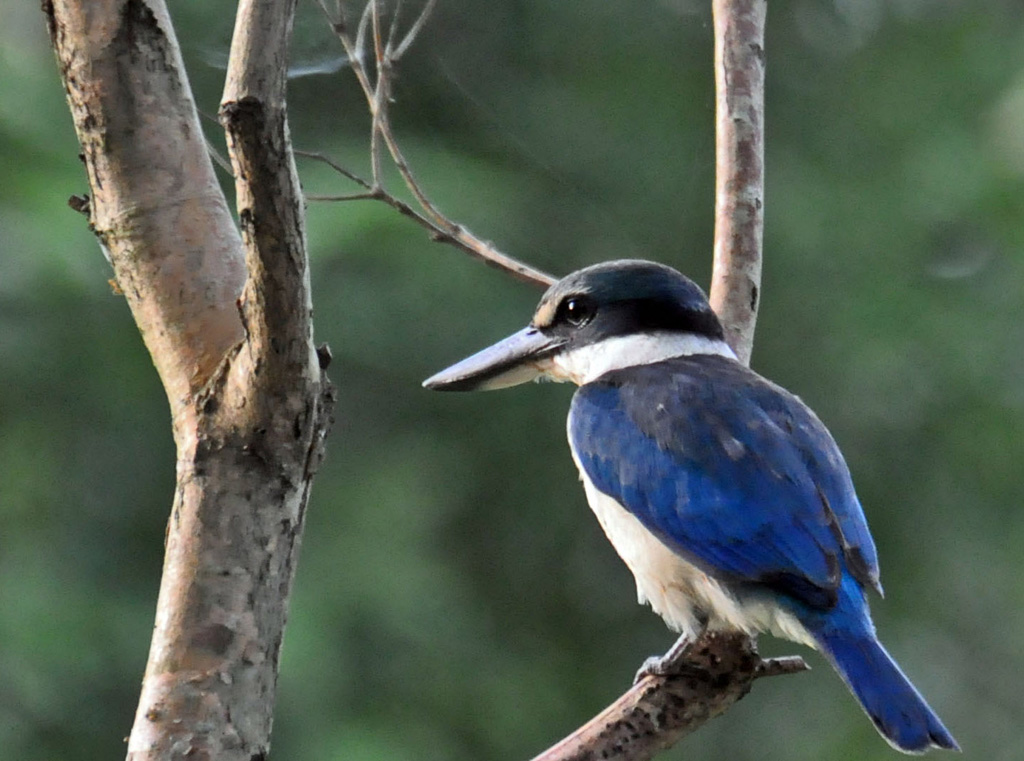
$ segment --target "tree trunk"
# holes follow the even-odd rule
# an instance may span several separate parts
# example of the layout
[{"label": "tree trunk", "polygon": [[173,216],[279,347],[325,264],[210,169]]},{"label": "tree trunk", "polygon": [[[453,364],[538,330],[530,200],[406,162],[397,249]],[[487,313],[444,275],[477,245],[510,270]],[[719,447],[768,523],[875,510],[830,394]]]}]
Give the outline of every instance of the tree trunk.
[{"label": "tree trunk", "polygon": [[215,178],[167,11],[161,0],[54,0],[43,4],[91,186],[90,222],[109,258],[168,395],[177,450],[177,478],[152,645],[128,752],[130,759],[262,759],[268,752],[279,655],[309,493],[329,422],[333,393],[314,351],[302,201],[294,171],[284,110],[284,74],[294,1],[241,3],[222,113],[237,178],[240,237]]}]

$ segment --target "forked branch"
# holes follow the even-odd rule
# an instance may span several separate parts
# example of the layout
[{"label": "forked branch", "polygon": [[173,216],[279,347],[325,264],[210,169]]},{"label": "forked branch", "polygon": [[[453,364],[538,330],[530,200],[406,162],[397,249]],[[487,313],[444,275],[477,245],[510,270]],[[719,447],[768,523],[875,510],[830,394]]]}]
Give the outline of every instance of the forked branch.
[{"label": "forked branch", "polygon": [[239,234],[214,174],[167,9],[161,0],[47,0],[43,5],[90,180],[89,215],[168,394],[177,449],[176,484],[152,642],[128,749],[129,761],[216,758],[220,761],[250,761],[268,754],[280,649],[307,501],[329,422],[332,392],[312,343],[311,304],[300,195],[289,146],[283,99],[287,43],[295,0],[241,0],[222,112],[229,134],[243,236]]},{"label": "forked branch", "polygon": [[362,192],[339,195],[306,194],[308,200],[329,201],[377,200],[384,202],[428,231],[432,241],[447,243],[493,267],[500,269],[525,282],[544,287],[554,282],[555,278],[497,250],[489,243],[478,238],[460,224],[449,221],[445,224],[438,224],[403,200],[357,175],[320,152],[296,150],[296,154],[325,164],[363,189]]},{"label": "forked branch", "polygon": [[[366,181],[319,153],[299,153],[326,163],[362,188],[363,192],[341,195],[309,195],[308,199],[328,201],[377,200],[385,202],[429,231],[433,240],[449,243],[489,265],[505,271],[521,280],[545,288],[556,280],[552,276],[500,252],[490,243],[479,238],[462,225],[448,218],[429,198],[418,182],[396,138],[390,121],[389,108],[392,97],[392,79],[394,68],[416,39],[436,4],[436,0],[429,0],[406,32],[400,35],[399,6],[395,8],[385,34],[384,12],[379,0],[369,0],[356,23],[354,38],[345,3],[339,3],[337,13],[331,11],[324,0],[317,0],[347,56],[352,70],[364,94],[371,116],[371,152],[372,181]],[[386,149],[393,164],[418,206],[418,211],[384,188],[382,146]],[[366,66],[366,39],[369,34],[372,44],[373,69]]]}]

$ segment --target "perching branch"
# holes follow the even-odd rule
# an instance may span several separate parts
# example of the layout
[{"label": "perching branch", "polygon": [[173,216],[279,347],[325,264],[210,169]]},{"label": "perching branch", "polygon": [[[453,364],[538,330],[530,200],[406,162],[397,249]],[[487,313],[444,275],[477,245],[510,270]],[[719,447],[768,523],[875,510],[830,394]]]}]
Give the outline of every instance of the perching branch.
[{"label": "perching branch", "polygon": [[680,738],[692,732],[708,720],[721,714],[749,692],[755,680],[763,677],[794,673],[808,669],[801,658],[761,659],[750,639],[741,635],[705,634],[687,650],[685,660],[680,663],[678,673],[670,676],[646,676],[601,713],[558,743],[535,757],[532,761],[590,761],[594,759],[614,759],[618,761],[645,761],[676,743]]},{"label": "perching branch", "polygon": [[[318,0],[345,52],[366,99],[372,119],[371,136],[372,182],[364,181],[320,154],[303,154],[327,163],[367,192],[342,195],[309,196],[310,200],[346,201],[371,199],[383,201],[430,231],[432,240],[450,243],[464,252],[525,282],[544,287],[554,282],[555,278],[501,252],[443,214],[429,198],[416,179],[394,135],[389,115],[394,67],[415,40],[436,4],[436,0],[429,0],[402,39],[398,42],[398,7],[394,12],[387,34],[383,33],[382,11],[379,0],[369,0],[361,15],[353,39],[344,4],[339,2],[340,17],[335,17],[322,0]],[[418,212],[383,187],[382,145],[386,148],[394,165],[419,207]],[[371,36],[374,65],[372,75],[365,65],[367,32]]]},{"label": "perching branch", "polygon": [[89,176],[91,223],[105,249],[169,397],[177,452],[177,478],[153,638],[127,757],[133,760],[197,758],[243,761],[267,757],[281,642],[308,496],[330,418],[332,391],[313,348],[310,297],[301,200],[290,150],[284,108],[284,73],[294,0],[244,0],[240,3],[222,112],[237,180],[241,240],[216,181],[168,14],[161,0],[51,0],[43,5]]}]

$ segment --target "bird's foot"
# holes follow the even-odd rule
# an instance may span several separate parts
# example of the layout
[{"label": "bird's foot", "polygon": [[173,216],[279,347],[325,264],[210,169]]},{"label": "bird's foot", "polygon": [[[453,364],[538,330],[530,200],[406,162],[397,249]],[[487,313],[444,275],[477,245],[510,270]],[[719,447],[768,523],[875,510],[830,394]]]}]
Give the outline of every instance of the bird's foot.
[{"label": "bird's foot", "polygon": [[656,676],[661,677],[677,675],[684,670],[682,660],[688,649],[694,640],[689,636],[683,633],[664,655],[648,657],[636,673],[634,680],[634,685],[647,676]]}]

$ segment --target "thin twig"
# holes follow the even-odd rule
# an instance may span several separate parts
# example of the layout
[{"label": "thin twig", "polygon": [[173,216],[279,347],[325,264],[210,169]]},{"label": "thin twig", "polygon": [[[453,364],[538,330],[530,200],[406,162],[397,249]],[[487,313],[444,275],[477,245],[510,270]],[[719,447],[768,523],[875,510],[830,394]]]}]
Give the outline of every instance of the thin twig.
[{"label": "thin twig", "polygon": [[379,191],[366,191],[368,192],[358,193],[335,195],[307,194],[306,199],[310,201],[325,202],[341,202],[357,200],[382,200]]},{"label": "thin twig", "polygon": [[387,108],[389,97],[387,90],[389,79],[385,54],[382,43],[380,31],[380,13],[376,0],[371,0],[370,5],[372,9],[371,20],[371,26],[374,48],[374,56],[376,71],[376,81],[373,100],[369,105],[372,113],[371,140],[371,158],[374,186],[379,188],[382,184],[382,165],[380,147],[380,142],[387,119]]},{"label": "thin twig", "polygon": [[[367,193],[324,196],[307,196],[312,200],[381,200],[430,231],[432,240],[448,243],[493,267],[506,271],[519,279],[545,288],[555,281],[554,277],[504,254],[443,214],[429,198],[416,179],[392,129],[388,111],[391,98],[391,78],[395,61],[408,50],[422,29],[436,4],[436,0],[429,0],[396,49],[393,44],[398,28],[394,16],[391,21],[386,42],[382,35],[381,12],[378,0],[370,0],[364,8],[353,41],[343,7],[337,15],[330,12],[324,0],[317,1],[349,58],[351,67],[364,94],[372,117],[370,148],[372,181],[366,181],[321,154],[299,151],[295,153],[323,162],[364,189]],[[386,148],[402,180],[420,208],[420,212],[384,189],[382,145]],[[371,35],[374,48],[374,80],[370,77],[364,62],[365,36]]]},{"label": "thin twig", "polygon": [[324,0],[317,0],[332,30],[342,45],[349,59],[349,64],[367,98],[372,98],[372,90],[367,77],[363,63],[362,46],[366,25],[371,7],[369,3],[365,6],[358,26],[356,42],[352,42],[347,30],[348,26],[344,11],[345,6],[343,0],[338,0],[338,15],[333,14],[326,5]]},{"label": "thin twig", "polygon": [[313,152],[296,149],[293,151],[296,156],[300,156],[308,158],[324,163],[343,176],[368,190],[372,189],[372,185],[362,178],[348,170],[324,154],[319,152]]},{"label": "thin twig", "polygon": [[437,0],[428,0],[421,14],[410,28],[403,40],[395,50],[392,56],[392,61],[398,61],[409,48],[420,32],[431,14],[436,4]]},{"label": "thin twig", "polygon": [[339,201],[358,200],[380,200],[429,231],[432,241],[447,243],[492,267],[500,269],[526,283],[546,287],[556,281],[554,277],[542,271],[525,264],[497,250],[493,245],[478,238],[464,227],[446,220],[446,226],[441,226],[419,212],[409,204],[380,187],[374,187],[371,183],[348,170],[322,153],[298,150],[294,150],[295,155],[312,159],[325,164],[366,190],[368,192],[338,196],[324,196],[306,195],[309,200]]},{"label": "thin twig", "polygon": [[393,43],[397,33],[398,24],[401,13],[402,4],[402,0],[396,0],[396,5],[391,17],[391,21],[388,33],[387,40],[385,47],[385,54],[391,60],[395,60],[392,56],[394,49]]},{"label": "thin twig", "polygon": [[365,61],[365,40],[366,34],[375,4],[368,1],[360,17],[354,49],[361,63]]},{"label": "thin twig", "polygon": [[377,84],[374,94],[374,100],[370,105],[374,118],[374,137],[378,134],[385,142],[394,163],[407,187],[427,214],[441,227],[455,227],[452,223],[437,209],[424,192],[413,175],[409,164],[399,147],[392,130],[387,109],[390,97],[390,82],[392,62],[387,55],[381,42],[379,22],[378,0],[370,0],[373,10],[373,30],[377,69]]},{"label": "thin twig", "polygon": [[784,656],[765,660],[762,660],[758,667],[758,678],[799,673],[805,671],[810,670],[810,666],[799,656]]},{"label": "thin twig", "polygon": [[230,177],[234,177],[234,172],[229,160],[219,152],[210,139],[204,136],[205,141],[208,153],[215,163],[220,168]]}]

